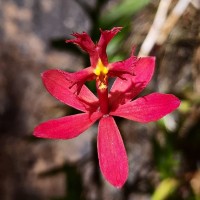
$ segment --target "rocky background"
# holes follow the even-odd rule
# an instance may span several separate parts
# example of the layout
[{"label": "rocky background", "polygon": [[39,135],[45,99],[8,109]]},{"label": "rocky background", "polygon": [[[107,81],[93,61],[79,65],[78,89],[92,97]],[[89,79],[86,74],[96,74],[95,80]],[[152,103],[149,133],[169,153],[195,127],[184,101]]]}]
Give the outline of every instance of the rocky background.
[{"label": "rocky background", "polygon": [[[164,45],[155,47],[151,53],[157,57],[157,67],[153,80],[143,94],[155,91],[174,94],[182,100],[182,104],[179,110],[156,123],[140,124],[127,120],[117,119],[118,124],[129,156],[130,174],[126,185],[120,190],[113,188],[103,179],[99,170],[96,146],[97,125],[93,126],[83,134],[76,138],[69,141],[37,139],[32,136],[34,127],[43,121],[73,113],[73,110],[57,101],[48,94],[41,82],[40,73],[47,69],[56,68],[71,71],[79,70],[88,65],[88,57],[78,49],[63,42],[74,32],[88,32],[96,41],[99,36],[99,27],[108,28],[115,26],[125,26],[108,49],[108,54],[114,59],[128,57],[133,45],[137,53],[152,23],[159,1],[140,0],[140,3],[135,3],[131,0],[122,1],[106,0],[0,0],[0,148],[0,200],[73,200],[77,199],[92,200],[148,200],[153,196],[154,200],[171,199],[198,199],[200,195],[200,103],[200,19],[200,11],[191,4],[173,29]],[[162,183],[169,192],[164,196],[160,189]],[[173,1],[172,6],[177,2]]]}]

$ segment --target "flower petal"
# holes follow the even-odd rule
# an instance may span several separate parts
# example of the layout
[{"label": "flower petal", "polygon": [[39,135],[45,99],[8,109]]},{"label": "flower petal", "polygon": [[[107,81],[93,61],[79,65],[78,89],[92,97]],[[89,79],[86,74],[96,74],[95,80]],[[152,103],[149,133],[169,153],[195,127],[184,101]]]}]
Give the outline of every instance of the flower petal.
[{"label": "flower petal", "polygon": [[102,114],[99,112],[97,112],[92,114],[88,113],[85,113],[68,116],[56,119],[50,120],[39,125],[34,129],[34,136],[41,138],[58,139],[69,139],[73,138],[77,136],[89,128],[97,119],[101,117]]},{"label": "flower petal", "polygon": [[75,39],[67,40],[66,39],[66,43],[72,42],[72,43],[76,44],[81,47],[84,51],[88,52],[90,56],[91,65],[94,66],[96,63],[98,59],[98,55],[96,51],[96,46],[87,33],[84,32],[80,34],[79,33],[75,33],[71,35],[75,37]]},{"label": "flower petal", "polygon": [[123,28],[121,27],[116,27],[110,30],[99,30],[101,31],[101,35],[99,41],[97,45],[93,42],[88,34],[84,32],[80,34],[78,33],[71,34],[75,37],[75,39],[67,40],[66,41],[67,43],[71,42],[76,44],[82,48],[85,51],[89,53],[90,57],[91,66],[94,68],[95,68],[97,63],[99,59],[102,60],[103,64],[106,65],[108,64],[108,61],[106,52],[106,48],[111,39]]},{"label": "flower petal", "polygon": [[152,94],[139,98],[131,102],[127,102],[126,104],[120,106],[114,111],[109,114],[111,114],[115,116],[117,116],[129,119],[135,121],[145,123],[158,120],[175,110],[175,109],[179,107],[180,103],[180,100],[172,94],[168,94],[152,93]]},{"label": "flower petal", "polygon": [[119,61],[117,62],[111,63],[108,65],[109,71],[109,75],[113,77],[119,77],[123,75],[123,74],[127,74],[134,75],[134,68],[136,64],[137,66],[137,61],[138,61],[137,57],[136,57],[132,55],[131,56],[131,57],[123,61]]},{"label": "flower petal", "polygon": [[127,180],[128,174],[128,160],[126,152],[120,133],[116,124],[112,116],[102,117],[99,123],[98,138],[97,137],[98,141],[97,145],[98,149],[98,153],[100,168],[103,174],[108,181],[113,185],[117,187],[122,187],[126,180]]},{"label": "flower petal", "polygon": [[90,37],[87,33],[83,32],[84,33],[79,34],[81,33],[75,33],[71,35],[75,37],[75,39],[67,40],[66,39],[66,43],[72,42],[73,43],[78,45],[79,46],[85,51],[89,53],[91,53],[95,51],[95,45],[93,41],[92,41]]},{"label": "flower petal", "polygon": [[49,93],[60,101],[79,110],[83,111],[87,111],[91,109],[94,110],[98,105],[98,100],[96,96],[85,86],[82,87],[79,94],[78,95],[76,94],[77,90],[77,88],[76,87],[72,87],[72,82],[69,80],[71,76],[71,73],[68,73],[61,70],[48,70],[43,73],[42,74],[42,79],[45,86]]},{"label": "flower petal", "polygon": [[[122,78],[117,78],[114,83],[110,91],[110,95],[109,99],[111,107],[112,107],[111,110],[115,110],[118,105],[123,104],[137,96],[147,85],[151,79],[154,71],[155,63],[155,58],[153,57],[142,57],[144,58],[139,58],[134,67],[133,74],[133,75],[128,74],[124,74]],[[126,61],[129,62],[129,61],[130,60]]]},{"label": "flower petal", "polygon": [[111,39],[123,28],[121,27],[115,27],[110,30],[101,30],[100,28],[101,34],[97,47],[98,45],[98,50],[99,56],[101,59],[104,65],[107,65],[108,63],[106,51],[106,48]]},{"label": "flower petal", "polygon": [[[79,71],[72,73],[66,73],[65,71],[64,75],[67,80],[71,82],[71,84],[74,88],[76,91],[76,93],[80,93],[81,89],[86,81],[88,81],[94,79],[93,67],[92,69],[92,67],[88,67],[86,68],[85,68]],[[95,97],[94,94],[93,97]]]}]

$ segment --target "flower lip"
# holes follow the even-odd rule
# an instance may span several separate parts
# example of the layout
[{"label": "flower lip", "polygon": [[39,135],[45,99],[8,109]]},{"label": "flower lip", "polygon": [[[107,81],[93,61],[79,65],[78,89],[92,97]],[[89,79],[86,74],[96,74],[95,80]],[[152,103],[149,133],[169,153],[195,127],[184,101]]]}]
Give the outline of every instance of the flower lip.
[{"label": "flower lip", "polygon": [[108,76],[107,75],[109,71],[109,68],[105,66],[104,65],[101,60],[102,59],[99,59],[95,69],[94,68],[93,72],[96,76],[96,80],[98,89],[103,90],[107,89]]}]

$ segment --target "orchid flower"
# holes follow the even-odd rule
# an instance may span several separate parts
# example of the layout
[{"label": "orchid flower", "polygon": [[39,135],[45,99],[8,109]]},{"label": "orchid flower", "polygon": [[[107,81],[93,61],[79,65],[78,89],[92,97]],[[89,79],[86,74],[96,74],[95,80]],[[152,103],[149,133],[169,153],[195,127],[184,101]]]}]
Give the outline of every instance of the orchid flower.
[{"label": "orchid flower", "polygon": [[[36,137],[53,139],[71,139],[81,134],[99,119],[97,142],[98,155],[100,168],[105,179],[114,186],[119,188],[123,186],[128,177],[128,160],[125,148],[118,128],[113,117],[117,116],[138,122],[146,123],[158,120],[169,113],[173,111],[179,106],[180,102],[178,98],[171,94],[152,93],[143,97],[135,98],[147,85],[151,79],[154,71],[155,61],[154,57],[148,57],[140,58],[133,67],[134,76],[129,73],[122,74],[123,78],[117,78],[108,93],[107,69],[107,58],[104,52],[100,51],[97,55],[98,50],[94,46],[85,34],[83,35],[87,38],[79,44],[88,51],[91,57],[91,63],[95,65],[98,63],[97,67],[93,69],[93,72],[96,76],[96,82],[98,98],[83,84],[78,94],[76,92],[79,86],[77,84],[72,87],[70,79],[73,74],[58,70],[51,70],[45,71],[42,75],[42,79],[45,86],[49,93],[60,101],[81,111],[82,113],[51,120],[42,123],[34,129],[34,134]],[[122,68],[129,67],[129,61],[125,61]],[[98,44],[102,44],[102,40],[101,38]],[[103,43],[104,50],[107,43]],[[116,66],[121,66],[121,64],[117,62]]]}]

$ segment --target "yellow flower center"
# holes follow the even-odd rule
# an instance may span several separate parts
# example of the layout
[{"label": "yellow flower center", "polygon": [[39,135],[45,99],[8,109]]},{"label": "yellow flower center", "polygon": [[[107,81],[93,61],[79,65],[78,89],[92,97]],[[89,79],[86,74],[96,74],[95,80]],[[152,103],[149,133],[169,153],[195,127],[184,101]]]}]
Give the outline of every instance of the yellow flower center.
[{"label": "yellow flower center", "polygon": [[105,66],[103,64],[101,60],[102,59],[99,59],[96,67],[93,71],[96,76],[105,75],[108,73],[108,68]]},{"label": "yellow flower center", "polygon": [[95,69],[94,68],[93,73],[97,76],[96,79],[96,80],[98,84],[98,88],[102,90],[105,89],[107,89],[107,76],[109,69],[105,66],[103,64],[101,60],[102,59],[99,59]]}]

